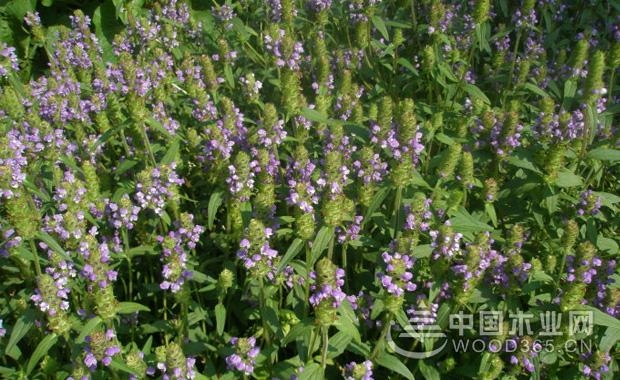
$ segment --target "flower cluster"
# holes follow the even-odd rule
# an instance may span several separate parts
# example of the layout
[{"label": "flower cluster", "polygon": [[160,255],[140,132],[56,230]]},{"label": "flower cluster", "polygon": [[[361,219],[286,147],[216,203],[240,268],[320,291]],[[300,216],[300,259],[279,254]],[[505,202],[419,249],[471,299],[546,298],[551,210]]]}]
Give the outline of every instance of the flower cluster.
[{"label": "flower cluster", "polygon": [[272,228],[266,227],[258,219],[252,219],[246,231],[245,237],[240,241],[237,256],[242,262],[245,269],[249,271],[254,277],[259,278],[266,276],[272,281],[275,277],[275,267],[279,258],[278,251],[270,247],[269,240],[273,233]]},{"label": "flower cluster", "polygon": [[116,229],[126,228],[128,230],[132,230],[134,227],[134,223],[138,222],[138,215],[141,209],[139,206],[134,205],[128,195],[124,194],[121,198],[118,203],[113,202],[108,199],[105,200],[106,207],[105,211],[108,216],[109,223]]},{"label": "flower cluster", "polygon": [[388,293],[397,297],[402,297],[407,292],[412,292],[416,290],[417,286],[412,280],[414,274],[410,271],[413,267],[416,260],[412,257],[395,252],[391,253],[387,252],[382,252],[382,259],[386,266],[385,269],[385,273],[377,273],[382,286]]},{"label": "flower cluster", "polygon": [[111,329],[107,329],[106,331],[97,331],[86,337],[85,342],[86,340],[85,354],[83,362],[89,370],[93,371],[96,369],[99,362],[105,366],[110,366],[114,357],[122,352],[118,344],[115,331]]},{"label": "flower cluster", "polygon": [[202,226],[193,224],[193,215],[189,214],[182,214],[179,221],[174,222],[175,230],[170,230],[166,236],[158,236],[157,241],[162,245],[162,256],[161,258],[164,263],[162,273],[164,279],[160,285],[161,289],[170,291],[175,293],[180,291],[186,279],[191,278],[191,271],[187,269],[188,254],[187,250],[194,249],[205,229]]},{"label": "flower cluster", "polygon": [[597,215],[600,211],[602,203],[602,198],[594,193],[591,189],[580,193],[580,200],[578,205],[577,214],[581,216],[588,214],[589,215]]},{"label": "flower cluster", "polygon": [[157,363],[157,367],[162,373],[162,379],[167,380],[191,380],[196,378],[196,371],[195,367],[196,359],[191,357],[186,358],[181,347],[175,343],[170,343],[165,346],[157,347],[155,351]]},{"label": "flower cluster", "polygon": [[264,40],[266,50],[273,54],[275,60],[275,64],[279,67],[286,67],[291,70],[299,70],[302,61],[304,50],[302,43],[298,41],[293,41],[290,36],[286,34],[285,30],[280,29],[271,35],[265,35]]},{"label": "flower cluster", "polygon": [[185,182],[175,173],[176,163],[168,165],[162,165],[158,167],[146,170],[138,174],[138,182],[136,185],[136,191],[134,198],[142,209],[150,208],[158,215],[162,214],[168,200],[173,199],[176,195],[176,187],[181,185]]},{"label": "flower cluster", "polygon": [[7,46],[5,42],[0,42],[0,77],[8,77],[10,73],[19,71],[19,67],[17,55],[15,53],[15,47]]},{"label": "flower cluster", "polygon": [[351,362],[346,365],[344,371],[344,378],[347,380],[373,380],[372,374],[373,374],[372,370],[373,366],[372,362],[369,359],[361,363]]},{"label": "flower cluster", "polygon": [[432,256],[434,260],[441,258],[451,259],[451,258],[460,256],[462,254],[461,245],[461,239],[463,238],[463,234],[456,232],[454,232],[449,222],[447,222],[438,229],[440,230],[432,230],[428,233],[432,239],[431,246],[434,248]]},{"label": "flower cluster", "polygon": [[327,257],[316,263],[316,271],[310,272],[310,278],[313,280],[310,286],[311,295],[309,301],[315,310],[317,323],[322,326],[330,326],[335,320],[337,310],[341,304],[347,297],[341,288],[344,284],[345,271],[341,268],[336,267]]},{"label": "flower cluster", "polygon": [[239,371],[246,375],[250,375],[254,372],[254,368],[256,364],[256,358],[261,350],[256,345],[256,338],[254,337],[244,338],[232,337],[229,342],[233,345],[234,353],[226,357],[226,362],[229,369]]},{"label": "flower cluster", "polygon": [[607,352],[597,351],[599,352],[585,352],[580,356],[580,360],[584,363],[581,372],[586,378],[593,378],[598,380],[604,378],[605,375],[610,372],[610,366],[612,359],[611,355]]}]

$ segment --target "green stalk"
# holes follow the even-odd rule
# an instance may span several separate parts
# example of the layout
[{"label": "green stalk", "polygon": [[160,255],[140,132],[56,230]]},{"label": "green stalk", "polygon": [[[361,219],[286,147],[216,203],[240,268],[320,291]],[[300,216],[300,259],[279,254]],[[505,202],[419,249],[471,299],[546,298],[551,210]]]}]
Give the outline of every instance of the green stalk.
[{"label": "green stalk", "polygon": [[[264,283],[262,278],[259,279],[260,296],[259,301],[260,307],[260,311],[261,313],[266,306],[265,298]],[[269,328],[265,319],[261,317],[263,332],[263,337],[267,346],[270,346],[271,342],[271,336],[270,338]]]},{"label": "green stalk", "polygon": [[30,247],[32,251],[33,256],[33,260],[36,274],[38,279],[40,277],[42,273],[39,261],[39,256],[35,245],[34,240],[30,239]]},{"label": "green stalk", "polygon": [[335,237],[333,234],[332,236],[329,243],[328,250],[328,259],[331,260],[332,260],[334,248],[334,243]]},{"label": "green stalk", "polygon": [[393,236],[396,240],[401,234],[400,227],[400,212],[402,200],[402,185],[396,188],[396,193],[394,205],[394,212],[392,224],[394,229],[394,234]]},{"label": "green stalk", "polygon": [[388,332],[391,327],[391,323],[394,317],[392,313],[388,313],[385,323],[381,332],[381,334],[371,354],[369,360],[374,361],[378,355],[381,348],[383,348],[384,342]]},{"label": "green stalk", "polygon": [[321,326],[322,337],[322,341],[323,345],[322,349],[321,362],[322,368],[325,370],[326,366],[328,347],[329,338],[328,333],[328,327],[324,326],[322,328]]}]

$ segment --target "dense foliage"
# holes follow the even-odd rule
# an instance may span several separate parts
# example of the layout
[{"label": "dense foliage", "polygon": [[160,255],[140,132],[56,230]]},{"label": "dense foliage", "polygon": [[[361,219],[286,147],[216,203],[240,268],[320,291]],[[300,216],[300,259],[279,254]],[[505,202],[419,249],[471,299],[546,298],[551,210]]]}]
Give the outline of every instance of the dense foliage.
[{"label": "dense foliage", "polygon": [[446,378],[507,379],[614,378],[618,370],[620,327],[619,225],[620,137],[617,127],[620,55],[620,5],[613,1],[480,1],[398,0],[94,1],[84,5],[71,1],[12,0],[0,4],[0,278],[0,376],[13,379],[221,378],[298,379]]}]

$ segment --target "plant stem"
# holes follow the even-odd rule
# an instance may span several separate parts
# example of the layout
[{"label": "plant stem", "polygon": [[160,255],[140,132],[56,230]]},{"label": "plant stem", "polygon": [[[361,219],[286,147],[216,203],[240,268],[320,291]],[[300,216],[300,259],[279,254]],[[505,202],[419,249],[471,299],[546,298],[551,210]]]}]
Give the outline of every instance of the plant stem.
[{"label": "plant stem", "polygon": [[36,274],[37,274],[37,278],[41,276],[42,273],[39,261],[39,257],[37,251],[34,241],[35,240],[30,239],[30,245],[32,252],[33,256],[33,260]]},{"label": "plant stem", "polygon": [[393,236],[395,239],[399,237],[401,233],[400,228],[400,213],[402,198],[402,186],[398,186],[396,190],[396,196],[395,196],[393,220],[394,235]]},{"label": "plant stem", "polygon": [[328,259],[331,260],[332,260],[334,248],[334,241],[335,237],[332,233],[332,236],[329,243],[328,250]]},{"label": "plant stem", "polygon": [[[259,281],[260,294],[259,299],[260,308],[259,312],[261,312],[261,314],[263,310],[266,306],[265,298],[264,283],[262,278],[260,278]],[[263,332],[263,338],[265,339],[265,343],[266,343],[268,347],[271,343],[271,339],[268,326],[265,319],[261,317]]]},{"label": "plant stem", "polygon": [[371,354],[369,360],[374,361],[378,355],[381,348],[383,348],[385,338],[388,332],[391,327],[391,323],[393,319],[393,317],[392,313],[389,313],[387,317],[379,338]]},{"label": "plant stem", "polygon": [[322,368],[325,369],[326,367],[327,356],[328,348],[328,343],[329,339],[328,332],[328,327],[324,326],[322,328],[321,326],[322,338],[322,344],[323,342],[321,361]]}]

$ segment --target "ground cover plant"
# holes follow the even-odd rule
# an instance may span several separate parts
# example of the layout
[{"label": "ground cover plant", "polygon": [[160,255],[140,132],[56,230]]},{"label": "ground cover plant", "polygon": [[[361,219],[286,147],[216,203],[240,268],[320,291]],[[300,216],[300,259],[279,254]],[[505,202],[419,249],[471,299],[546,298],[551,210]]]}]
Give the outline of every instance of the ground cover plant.
[{"label": "ground cover plant", "polygon": [[15,0],[0,4],[0,233],[0,376],[9,379],[332,379],[544,379],[617,378],[620,329],[619,226],[620,143],[617,71],[620,64],[620,3],[613,1],[490,1],[388,0],[104,1],[91,2]]}]

